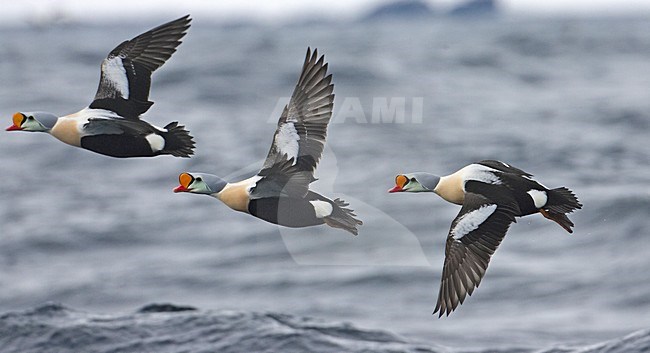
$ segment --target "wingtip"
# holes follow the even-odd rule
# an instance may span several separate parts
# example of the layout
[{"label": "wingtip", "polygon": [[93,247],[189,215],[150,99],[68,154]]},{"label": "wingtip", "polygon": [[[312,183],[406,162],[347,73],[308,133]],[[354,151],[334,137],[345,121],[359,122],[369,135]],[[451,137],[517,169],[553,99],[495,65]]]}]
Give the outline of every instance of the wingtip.
[{"label": "wingtip", "polygon": [[187,30],[191,25],[192,19],[190,14],[186,14],[186,15],[170,21],[155,28],[154,30],[157,29],[167,27],[171,27],[183,29],[183,31]]},{"label": "wingtip", "polygon": [[191,14],[186,14],[186,15],[179,18],[175,21],[184,22],[185,22],[189,24],[193,19],[192,17],[191,19]]},{"label": "wingtip", "polygon": [[445,308],[437,307],[432,314],[433,315],[438,314],[438,319],[442,318],[443,316],[445,317],[449,317],[450,315],[455,309]]},{"label": "wingtip", "polygon": [[313,48],[313,52],[311,47],[309,46],[308,45],[305,62],[312,62],[316,63],[317,61],[320,62],[316,65],[321,66],[322,66],[322,63],[325,59],[325,55],[320,55],[320,58],[319,55],[318,48]]},{"label": "wingtip", "polygon": [[[443,310],[439,310],[439,308],[437,308],[433,311],[432,315],[436,315],[437,313],[437,317],[439,320],[443,316],[445,311]],[[448,314],[447,315],[448,317]]]},{"label": "wingtip", "polygon": [[[327,70],[328,63],[325,63],[325,59],[324,55],[321,55],[318,59],[315,65],[315,66],[322,67],[320,68],[326,72]],[[314,57],[318,57],[316,51]]]},{"label": "wingtip", "polygon": [[[183,35],[181,38],[184,37],[191,26],[191,23],[193,19],[190,14],[188,14],[175,20],[173,20],[167,23],[160,26],[161,27],[170,26],[176,28],[176,29],[181,31]],[[179,39],[178,38],[179,44],[183,42]]]}]

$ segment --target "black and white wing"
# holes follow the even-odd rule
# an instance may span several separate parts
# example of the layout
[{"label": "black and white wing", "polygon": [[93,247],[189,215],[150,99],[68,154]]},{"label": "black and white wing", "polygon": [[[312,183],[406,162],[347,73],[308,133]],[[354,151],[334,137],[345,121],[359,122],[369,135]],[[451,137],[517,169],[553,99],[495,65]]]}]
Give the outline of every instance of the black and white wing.
[{"label": "black and white wing", "polygon": [[315,180],[313,174],[320,158],[326,141],[327,127],[332,114],[334,96],[333,91],[332,76],[327,74],[328,64],[324,62],[324,56],[318,57],[317,49],[313,52],[308,48],[302,71],[289,103],[284,109],[277,126],[272,145],[263,166],[258,175],[262,177],[251,190],[250,194],[251,198],[273,197],[282,195],[303,198],[309,190],[309,184]]},{"label": "black and white wing", "polygon": [[503,162],[496,160],[483,160],[477,163],[497,170],[502,172],[509,173],[528,178],[532,178],[532,174],[526,172],[513,166]]},{"label": "black and white wing", "polygon": [[500,186],[493,186],[478,182],[468,182],[465,187],[466,192],[463,204],[459,213],[452,223],[446,243],[445,258],[438,299],[434,313],[439,312],[439,316],[448,315],[463,303],[467,295],[471,295],[485,274],[491,257],[503,239],[511,223],[515,222],[514,216],[518,211],[518,207],[515,201],[509,196],[498,190],[504,188]]},{"label": "black and white wing", "polygon": [[191,20],[188,15],[159,26],[119,45],[109,53],[108,57],[101,63],[101,74],[99,86],[93,102],[88,107],[98,109],[105,109],[113,111],[126,118],[135,119],[148,110],[153,103],[148,100],[151,82],[151,74],[166,62],[176,50],[190,25]]},{"label": "black and white wing", "polygon": [[316,48],[313,53],[308,49],[302,71],[289,103],[284,109],[278,123],[272,145],[260,173],[262,175],[276,164],[285,162],[293,159],[292,164],[297,166],[296,170],[305,171],[313,173],[321,157],[326,140],[327,129],[332,113],[334,96],[333,91],[332,76],[327,74],[328,65],[324,60],[324,56],[319,56]]},{"label": "black and white wing", "polygon": [[293,159],[289,159],[275,164],[271,167],[264,170],[264,175],[258,174],[261,178],[250,191],[249,195],[251,199],[256,199],[285,196],[285,197],[302,198],[306,196],[309,190],[309,184],[315,180],[311,171],[302,170],[295,164]]}]

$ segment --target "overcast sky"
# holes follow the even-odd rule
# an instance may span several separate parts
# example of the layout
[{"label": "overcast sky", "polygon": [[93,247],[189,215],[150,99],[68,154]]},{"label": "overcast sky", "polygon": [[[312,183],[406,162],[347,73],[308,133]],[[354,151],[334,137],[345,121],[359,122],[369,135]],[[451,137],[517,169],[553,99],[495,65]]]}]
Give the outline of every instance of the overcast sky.
[{"label": "overcast sky", "polygon": [[[180,12],[220,19],[248,18],[272,21],[313,14],[335,17],[353,18],[373,7],[392,0],[333,0],[321,1],[287,0],[250,1],[234,0],[107,0],[103,1],[87,0],[29,0],[11,1],[3,0],[0,13],[0,22],[7,24],[46,17],[54,13],[62,13],[76,20],[83,20],[105,19],[111,21],[116,18],[137,17],[149,14],[154,16],[161,15],[175,15]],[[504,10],[514,13],[530,13],[571,15],[582,14],[634,14],[643,13],[650,14],[650,0],[499,0]],[[462,2],[462,0],[427,0],[436,7],[443,8]]]}]

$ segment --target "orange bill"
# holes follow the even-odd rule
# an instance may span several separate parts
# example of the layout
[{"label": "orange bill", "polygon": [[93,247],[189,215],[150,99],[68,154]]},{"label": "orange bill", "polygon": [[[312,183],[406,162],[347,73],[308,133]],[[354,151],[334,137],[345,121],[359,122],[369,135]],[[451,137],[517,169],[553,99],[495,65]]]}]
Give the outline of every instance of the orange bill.
[{"label": "orange bill", "polygon": [[13,125],[7,128],[6,131],[10,131],[21,130],[21,126],[25,118],[24,114],[19,113],[15,113],[13,116]]},{"label": "orange bill", "polygon": [[398,175],[395,180],[396,185],[395,186],[395,187],[387,191],[390,193],[398,192],[402,192],[403,191],[403,187],[408,183],[408,179],[406,176],[402,175]]},{"label": "orange bill", "polygon": [[190,174],[186,173],[183,173],[179,175],[179,181],[180,185],[173,190],[175,193],[182,192],[187,192],[190,190],[189,187],[191,183],[192,183],[194,179]]}]

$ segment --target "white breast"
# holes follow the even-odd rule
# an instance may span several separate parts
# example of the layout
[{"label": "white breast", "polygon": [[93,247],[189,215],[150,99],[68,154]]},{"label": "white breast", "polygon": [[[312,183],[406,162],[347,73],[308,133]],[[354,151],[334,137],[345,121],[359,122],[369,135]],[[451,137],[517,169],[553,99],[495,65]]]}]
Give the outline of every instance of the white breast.
[{"label": "white breast", "polygon": [[248,213],[248,204],[250,200],[250,191],[262,177],[256,175],[252,177],[235,183],[228,183],[220,192],[212,194],[211,196],[215,197],[231,208],[235,210]]},{"label": "white breast", "polygon": [[80,146],[80,139],[84,136],[83,129],[83,125],[86,124],[91,116],[89,113],[90,108],[86,108],[78,112],[68,115],[59,118],[50,131],[50,134],[61,141],[74,146]]}]

